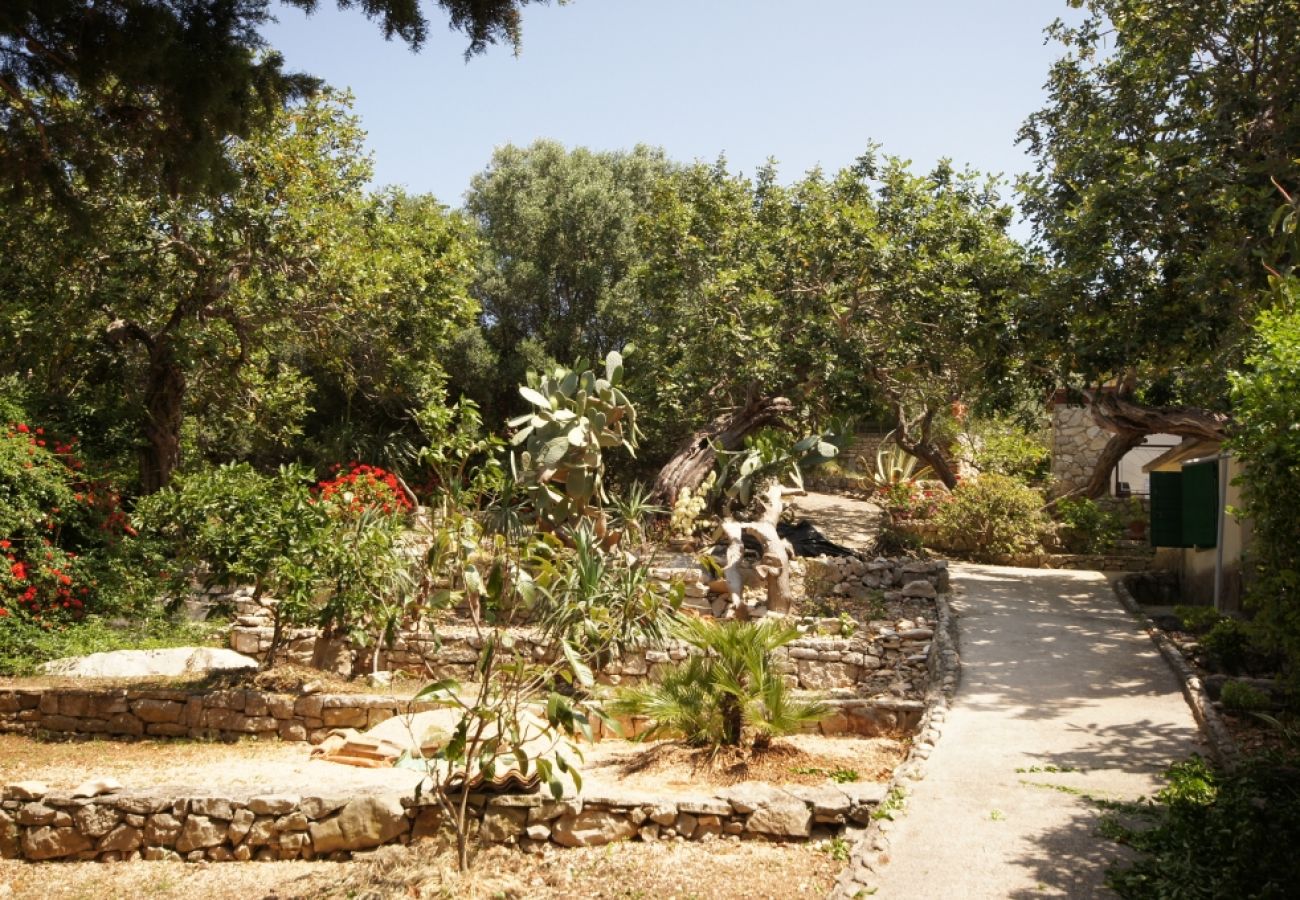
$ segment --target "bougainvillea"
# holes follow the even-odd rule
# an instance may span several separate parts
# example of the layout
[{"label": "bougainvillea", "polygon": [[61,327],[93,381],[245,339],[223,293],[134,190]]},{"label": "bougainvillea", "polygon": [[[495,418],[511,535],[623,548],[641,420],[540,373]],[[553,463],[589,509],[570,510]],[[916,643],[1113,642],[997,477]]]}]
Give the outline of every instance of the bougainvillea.
[{"label": "bougainvillea", "polygon": [[121,507],[121,496],[106,481],[87,475],[85,464],[75,452],[76,439],[60,440],[46,433],[44,428],[14,421],[0,432],[0,553],[3,557],[0,574],[0,618],[22,614],[46,625],[82,617],[101,601],[98,557],[135,533]]}]

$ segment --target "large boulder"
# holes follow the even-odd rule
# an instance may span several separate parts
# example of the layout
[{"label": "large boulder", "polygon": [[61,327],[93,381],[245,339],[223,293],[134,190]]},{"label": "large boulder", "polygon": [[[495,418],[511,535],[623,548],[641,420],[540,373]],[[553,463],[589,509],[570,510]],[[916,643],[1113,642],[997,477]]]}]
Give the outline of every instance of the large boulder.
[{"label": "large boulder", "polygon": [[408,828],[409,824],[398,796],[366,796],[351,799],[337,816],[310,825],[311,840],[315,853],[322,854],[340,850],[356,850],[373,848],[391,841]]},{"label": "large boulder", "polygon": [[554,841],[565,847],[579,847],[598,846],[617,841],[631,838],[638,831],[626,815],[599,809],[584,809],[579,813],[566,815],[557,820],[552,827],[551,836]]},{"label": "large boulder", "polygon": [[123,650],[91,654],[87,656],[58,659],[44,664],[41,669],[45,674],[69,677],[102,678],[119,678],[192,675],[222,670],[255,669],[259,665],[255,659],[225,648],[201,647],[179,647],[153,650]]}]

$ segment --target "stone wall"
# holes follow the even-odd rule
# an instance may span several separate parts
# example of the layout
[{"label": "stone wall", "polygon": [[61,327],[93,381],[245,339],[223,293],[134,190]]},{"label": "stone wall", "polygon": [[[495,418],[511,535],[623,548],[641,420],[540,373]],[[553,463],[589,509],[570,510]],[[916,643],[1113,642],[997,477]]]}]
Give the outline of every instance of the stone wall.
[{"label": "stone wall", "polygon": [[[213,861],[348,859],[353,852],[438,834],[441,815],[431,799],[392,794],[331,798],[276,794],[248,797],[178,797],[120,793],[89,797],[51,791],[37,782],[8,785],[0,802],[0,857],[30,860],[100,860]],[[751,782],[699,797],[593,796],[554,801],[541,794],[476,796],[471,804],[480,841],[528,846],[551,842],[567,847],[594,846],[632,838],[648,841],[679,838],[704,841],[750,837],[802,839],[831,837],[850,823],[866,824],[885,793],[882,785],[873,783],[781,788]]]},{"label": "stone wall", "polygon": [[0,731],[45,732],[64,735],[90,735],[131,739],[173,738],[232,739],[254,737],[259,739],[320,742],[333,728],[367,729],[398,714],[435,708],[428,703],[413,703],[393,697],[353,694],[310,694],[299,696],[235,688],[206,692],[158,689],[0,688]]},{"label": "stone wall", "polygon": [[1053,481],[1053,495],[1060,495],[1084,487],[1090,479],[1096,463],[1109,440],[1110,434],[1096,424],[1087,408],[1082,406],[1059,404],[1052,407],[1051,450],[1051,473]]}]

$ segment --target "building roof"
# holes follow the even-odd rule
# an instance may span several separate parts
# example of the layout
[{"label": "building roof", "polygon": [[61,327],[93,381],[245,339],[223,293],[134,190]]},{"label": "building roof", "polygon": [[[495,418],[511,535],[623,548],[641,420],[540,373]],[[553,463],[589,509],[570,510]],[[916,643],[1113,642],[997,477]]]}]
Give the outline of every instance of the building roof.
[{"label": "building roof", "polygon": [[1182,463],[1195,459],[1217,455],[1220,451],[1222,442],[1193,437],[1187,437],[1177,446],[1167,451],[1141,467],[1144,473],[1159,471],[1178,471]]}]

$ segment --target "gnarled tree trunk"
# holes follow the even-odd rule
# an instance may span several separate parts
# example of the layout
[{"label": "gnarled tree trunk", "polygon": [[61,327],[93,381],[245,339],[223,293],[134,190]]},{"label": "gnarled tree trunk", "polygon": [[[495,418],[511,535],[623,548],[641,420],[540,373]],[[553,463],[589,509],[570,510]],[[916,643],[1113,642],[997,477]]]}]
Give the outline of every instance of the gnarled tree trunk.
[{"label": "gnarled tree trunk", "polygon": [[176,358],[169,340],[164,338],[151,346],[144,396],[146,409],[144,430],[147,443],[141,450],[141,480],[144,493],[154,493],[167,485],[179,464],[183,402],[186,383],[184,372]]},{"label": "gnarled tree trunk", "polygon": [[1194,407],[1148,407],[1137,404],[1118,393],[1101,393],[1091,398],[1090,411],[1097,424],[1112,434],[1083,492],[1087,497],[1096,498],[1105,495],[1108,489],[1111,473],[1125,454],[1142,443],[1146,436],[1152,434],[1170,434],[1213,441],[1225,441],[1231,418],[1225,414]]},{"label": "gnarled tree trunk", "polygon": [[738,615],[743,605],[743,577],[740,570],[743,563],[743,540],[746,533],[759,542],[763,552],[755,571],[765,580],[768,611],[787,614],[791,605],[790,573],[792,552],[786,541],[776,531],[783,507],[783,488],[776,480],[767,487],[763,499],[764,510],[758,521],[740,522],[728,519],[721,524],[720,530],[728,542],[724,573],[729,589],[729,605],[725,617],[732,618]]},{"label": "gnarled tree trunk", "polygon": [[777,422],[794,410],[793,404],[785,397],[753,397],[743,407],[716,418],[685,441],[659,472],[655,480],[654,496],[658,502],[671,506],[677,499],[683,488],[696,489],[714,468],[716,461],[716,449],[734,451],[741,447],[746,436],[764,426]]}]

